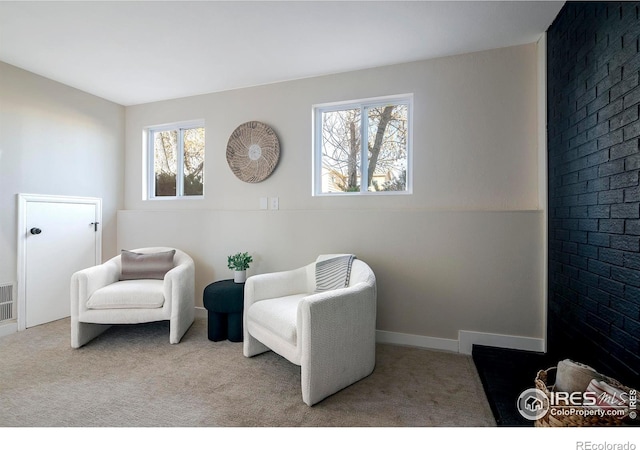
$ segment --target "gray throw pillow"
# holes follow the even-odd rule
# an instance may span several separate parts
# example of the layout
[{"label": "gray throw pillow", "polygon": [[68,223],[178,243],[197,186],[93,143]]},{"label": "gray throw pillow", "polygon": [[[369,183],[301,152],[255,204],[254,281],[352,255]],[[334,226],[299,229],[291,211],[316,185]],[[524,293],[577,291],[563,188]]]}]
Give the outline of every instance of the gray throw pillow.
[{"label": "gray throw pillow", "polygon": [[121,273],[120,280],[151,279],[163,279],[166,273],[174,267],[173,258],[174,260],[175,250],[163,252],[151,253],[146,254],[133,252],[126,250],[122,250],[121,255]]}]

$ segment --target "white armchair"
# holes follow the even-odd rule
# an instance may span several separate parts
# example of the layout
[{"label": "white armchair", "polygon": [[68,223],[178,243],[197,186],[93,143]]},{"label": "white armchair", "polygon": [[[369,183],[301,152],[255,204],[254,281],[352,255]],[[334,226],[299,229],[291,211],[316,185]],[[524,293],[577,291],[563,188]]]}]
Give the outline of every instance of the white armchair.
[{"label": "white armchair", "polygon": [[[157,261],[148,261],[149,254],[160,255],[175,249],[163,247],[151,247],[131,250],[146,259],[142,266],[129,265],[127,258],[126,269],[139,267],[140,272],[135,273],[127,272],[127,276],[123,276],[122,268],[122,255],[118,255],[102,264],[73,273],[71,280],[71,347],[78,348],[92,340],[114,324],[132,324],[168,320],[170,324],[170,343],[177,344],[195,320],[195,274],[194,263],[191,257],[182,251],[176,249],[172,260],[159,265]],[[157,272],[158,267],[162,268],[160,274],[153,279],[145,279],[145,271]],[[163,278],[162,273],[168,269]]]},{"label": "white armchair", "polygon": [[248,278],[245,287],[244,332],[243,350],[245,356],[249,357],[271,350],[301,367],[301,384],[303,401],[310,406],[371,374],[375,366],[376,285],[375,275],[367,264],[357,259],[353,260],[347,287],[316,292],[316,263],[339,255],[321,255],[316,262],[295,270],[257,275]]}]

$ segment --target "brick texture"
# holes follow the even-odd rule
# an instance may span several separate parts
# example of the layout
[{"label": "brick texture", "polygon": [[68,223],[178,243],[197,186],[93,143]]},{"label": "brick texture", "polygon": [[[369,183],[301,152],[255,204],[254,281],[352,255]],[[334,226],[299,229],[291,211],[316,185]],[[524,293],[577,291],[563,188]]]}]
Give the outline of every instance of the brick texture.
[{"label": "brick texture", "polygon": [[567,357],[587,363],[631,386],[640,387],[640,43],[640,2],[567,2],[549,30],[547,38],[549,237],[549,351],[561,358]]}]

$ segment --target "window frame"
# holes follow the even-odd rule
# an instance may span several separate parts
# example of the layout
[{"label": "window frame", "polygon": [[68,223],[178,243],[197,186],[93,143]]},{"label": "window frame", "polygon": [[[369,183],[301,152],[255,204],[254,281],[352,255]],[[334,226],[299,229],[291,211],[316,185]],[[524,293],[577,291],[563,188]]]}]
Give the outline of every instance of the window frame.
[{"label": "window frame", "polygon": [[[203,191],[201,195],[184,195],[184,134],[185,130],[196,128],[205,128],[205,137],[206,135],[206,129],[204,119],[170,123],[161,125],[149,126],[144,129],[144,133],[146,140],[146,191],[145,200],[181,200],[204,199],[205,195],[205,183],[204,168],[202,177]],[[155,196],[156,189],[154,135],[158,132],[171,131],[174,130],[178,131],[176,163],[176,196]],[[205,138],[205,161],[206,159],[206,136]],[[182,176],[177,176],[177,174],[182,174]]]},{"label": "window frame", "polygon": [[[413,94],[400,94],[395,95],[319,104],[313,105],[312,110],[312,196],[316,197],[327,196],[336,197],[402,195],[411,195],[413,191],[413,142],[412,138],[413,132]],[[359,108],[361,112],[360,133],[361,148],[360,149],[361,179],[365,179],[365,174],[368,174],[368,148],[366,144],[368,140],[368,127],[363,122],[368,116],[365,112],[367,108],[391,105],[407,105],[407,141],[406,145],[407,157],[406,189],[402,191],[369,191],[366,183],[360,183],[360,191],[354,192],[322,192],[322,113],[342,110]]]}]

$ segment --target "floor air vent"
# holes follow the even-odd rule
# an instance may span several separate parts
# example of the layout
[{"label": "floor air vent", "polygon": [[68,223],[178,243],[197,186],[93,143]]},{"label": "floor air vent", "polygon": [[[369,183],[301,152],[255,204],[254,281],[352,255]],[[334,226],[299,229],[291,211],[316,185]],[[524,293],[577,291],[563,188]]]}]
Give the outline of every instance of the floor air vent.
[{"label": "floor air vent", "polygon": [[0,323],[6,321],[13,320],[15,317],[15,311],[13,294],[14,290],[14,284],[10,283],[5,284],[0,284]]}]

